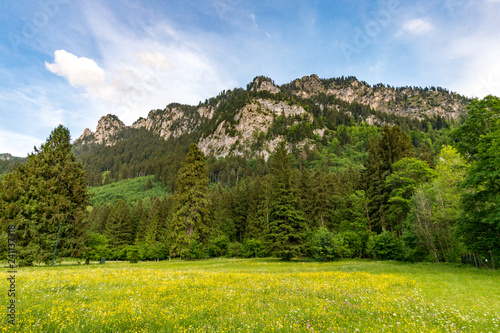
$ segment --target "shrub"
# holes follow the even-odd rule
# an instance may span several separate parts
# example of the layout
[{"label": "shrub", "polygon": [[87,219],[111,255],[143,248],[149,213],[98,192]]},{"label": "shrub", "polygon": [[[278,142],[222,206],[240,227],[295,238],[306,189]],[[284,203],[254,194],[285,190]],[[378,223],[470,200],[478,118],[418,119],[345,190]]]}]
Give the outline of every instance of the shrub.
[{"label": "shrub", "polygon": [[402,244],[399,238],[395,233],[384,230],[382,233],[374,237],[375,243],[374,249],[376,258],[383,260],[401,260],[403,257],[403,249]]},{"label": "shrub", "polygon": [[346,231],[339,234],[338,241],[341,245],[341,256],[344,258],[350,258],[361,257],[362,252],[363,248],[363,243],[361,237],[356,233],[352,231]]},{"label": "shrub", "polygon": [[261,257],[265,256],[264,247],[264,246],[261,240],[254,239],[250,239],[246,241],[245,242],[243,246],[243,255],[248,258],[253,257]]},{"label": "shrub", "polygon": [[[230,242],[229,237],[225,235],[217,237],[214,241],[212,246],[212,243],[210,246],[210,253],[212,256],[212,252],[215,256],[222,256],[226,254],[228,249],[228,246]],[[212,251],[213,248],[213,253]]]},{"label": "shrub", "polygon": [[227,253],[228,257],[242,257],[243,255],[243,247],[241,243],[237,242],[233,242],[228,245]]},{"label": "shrub", "polygon": [[200,244],[195,241],[193,241],[192,243],[191,241],[190,247],[187,254],[187,259],[200,259],[203,257],[203,253],[201,244]]},{"label": "shrub", "polygon": [[312,236],[312,254],[314,258],[323,261],[330,261],[340,257],[340,246],[339,239],[334,236],[334,234],[325,228],[320,228],[314,232]]},{"label": "shrub", "polygon": [[141,259],[139,251],[139,246],[137,245],[130,245],[126,247],[126,256],[130,263],[136,263]]}]

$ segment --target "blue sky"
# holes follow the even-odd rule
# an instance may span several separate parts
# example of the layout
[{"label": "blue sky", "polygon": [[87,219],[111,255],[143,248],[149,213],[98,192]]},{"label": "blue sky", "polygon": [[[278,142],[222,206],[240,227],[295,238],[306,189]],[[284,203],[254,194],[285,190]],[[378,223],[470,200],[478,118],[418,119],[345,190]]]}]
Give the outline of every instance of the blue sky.
[{"label": "blue sky", "polygon": [[500,0],[453,0],[433,1],[291,0],[188,0],[102,1],[50,0],[24,1],[3,1],[0,5],[0,153],[8,152],[16,156],[25,156],[45,141],[52,129],[61,123],[69,128],[74,140],[88,127],[94,131],[100,116],[110,113],[117,115],[127,126],[153,109],[162,109],[170,102],[194,104],[216,95],[222,90],[246,86],[255,76],[265,75],[282,84],[306,75],[315,74],[325,78],[353,75],[371,84],[380,82],[396,86],[441,86],[471,97],[483,97],[489,94],[500,95]]}]

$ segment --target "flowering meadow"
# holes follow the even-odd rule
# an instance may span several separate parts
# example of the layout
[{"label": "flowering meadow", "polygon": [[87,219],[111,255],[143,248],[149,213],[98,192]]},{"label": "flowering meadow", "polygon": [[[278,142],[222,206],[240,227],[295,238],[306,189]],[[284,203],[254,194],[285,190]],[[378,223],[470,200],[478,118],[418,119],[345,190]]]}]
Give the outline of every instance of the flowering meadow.
[{"label": "flowering meadow", "polygon": [[[181,262],[147,262],[132,264],[128,262],[69,266],[22,268],[17,270],[16,323],[13,327],[4,318],[0,324],[0,332],[14,331],[25,332],[299,332],[500,332],[500,273],[481,269],[433,264],[405,264],[390,262],[356,261],[342,261],[331,263],[305,262],[282,262],[270,259],[251,260],[214,259],[207,261]],[[8,304],[7,292],[0,297],[4,305]]]}]

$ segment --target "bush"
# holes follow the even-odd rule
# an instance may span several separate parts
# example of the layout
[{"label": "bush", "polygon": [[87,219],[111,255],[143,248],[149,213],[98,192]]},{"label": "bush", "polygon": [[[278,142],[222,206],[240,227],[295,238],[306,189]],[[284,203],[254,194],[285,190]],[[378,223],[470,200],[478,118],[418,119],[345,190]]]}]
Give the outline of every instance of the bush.
[{"label": "bush", "polygon": [[403,247],[401,242],[399,238],[395,233],[384,230],[382,233],[374,237],[375,244],[374,245],[374,250],[376,258],[382,260],[399,260],[403,259],[404,255]]},{"label": "bush", "polygon": [[228,245],[227,253],[228,257],[242,257],[243,255],[243,247],[241,243],[237,242],[233,242]]},{"label": "bush", "polygon": [[250,239],[246,241],[245,242],[243,246],[243,255],[248,258],[253,257],[261,257],[265,256],[264,247],[262,241],[255,239]]},{"label": "bush", "polygon": [[124,260],[128,259],[126,257],[127,247],[125,246],[120,246],[122,247],[117,247],[113,249],[108,249],[106,257],[112,260]]},{"label": "bush", "polygon": [[126,247],[126,256],[130,263],[136,263],[141,259],[139,251],[139,246],[137,245],[130,245]]},{"label": "bush", "polygon": [[191,241],[190,247],[187,254],[187,259],[192,259],[190,260],[196,259],[200,259],[203,257],[203,253],[201,244],[200,244],[195,241],[193,241],[192,243]]},{"label": "bush", "polygon": [[225,235],[217,237],[214,241],[213,244],[211,244],[209,248],[210,250],[210,254],[214,256],[222,256],[226,254],[228,249],[228,246],[230,242],[229,237]]},{"label": "bush", "polygon": [[330,261],[340,257],[340,246],[339,239],[334,236],[334,234],[327,229],[322,227],[315,231],[312,236],[312,254],[314,258],[323,261]]},{"label": "bush", "polygon": [[346,231],[339,234],[338,237],[338,243],[341,244],[340,250],[340,254],[342,258],[350,258],[361,257],[363,248],[363,243],[361,237],[356,233],[352,231]]},{"label": "bush", "polygon": [[165,244],[160,242],[156,242],[148,245],[147,257],[151,260],[155,260],[157,259],[162,260],[166,258],[168,254],[168,252],[167,248]]},{"label": "bush", "polygon": [[102,257],[106,256],[108,249],[108,242],[107,238],[103,235],[95,233],[89,233],[85,242],[86,248],[83,254],[83,258],[87,260],[87,262],[91,260],[98,260]]}]

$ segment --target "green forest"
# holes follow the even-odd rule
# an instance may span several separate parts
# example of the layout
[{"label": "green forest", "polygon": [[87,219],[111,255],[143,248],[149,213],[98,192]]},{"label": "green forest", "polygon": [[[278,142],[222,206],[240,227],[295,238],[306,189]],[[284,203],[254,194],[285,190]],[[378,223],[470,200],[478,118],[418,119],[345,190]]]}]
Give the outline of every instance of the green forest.
[{"label": "green forest", "polygon": [[[384,114],[385,125],[371,126],[361,121],[361,115],[378,112],[355,103],[344,106],[350,112],[322,112],[315,103],[326,95],[311,101],[295,99],[290,103],[299,103],[315,117],[312,124],[304,118],[276,117],[267,133],[255,134],[263,138],[283,137],[269,159],[231,155],[224,157],[204,156],[196,144],[200,134],[193,133],[165,141],[144,129],[127,129],[119,133],[120,140],[113,146],[71,146],[69,129],[62,126],[56,127],[44,144],[20,164],[4,166],[0,187],[1,256],[7,259],[7,226],[15,224],[19,265],[31,266],[71,257],[89,261],[101,258],[136,261],[174,258],[199,259],[222,256],[233,257],[276,257],[286,261],[304,258],[328,261],[344,258],[370,258],[380,260],[451,262],[467,262],[479,267],[498,268],[500,260],[500,99],[492,96],[473,100],[467,105],[467,115],[453,122],[439,117],[421,120]],[[226,92],[204,104],[218,103],[218,110],[228,122],[234,121],[234,112],[254,96],[289,100],[293,94],[270,95],[265,92],[249,94],[250,88]],[[202,124],[201,133],[210,133],[219,123],[211,121]],[[305,138],[313,139],[315,143],[300,147],[295,144]],[[323,136],[313,134],[314,128],[326,128]]]}]

